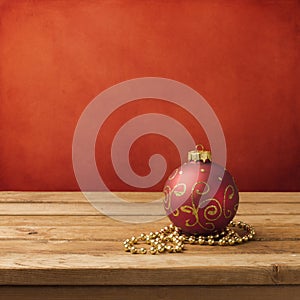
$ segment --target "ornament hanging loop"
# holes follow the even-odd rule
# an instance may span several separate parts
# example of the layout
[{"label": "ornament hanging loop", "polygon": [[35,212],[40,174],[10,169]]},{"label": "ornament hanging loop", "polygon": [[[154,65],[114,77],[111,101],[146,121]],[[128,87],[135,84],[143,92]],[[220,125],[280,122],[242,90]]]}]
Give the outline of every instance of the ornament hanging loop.
[{"label": "ornament hanging loop", "polygon": [[[198,144],[195,146],[195,150],[200,151],[204,151],[204,146],[202,144]],[[201,149],[198,148],[201,147]]]}]

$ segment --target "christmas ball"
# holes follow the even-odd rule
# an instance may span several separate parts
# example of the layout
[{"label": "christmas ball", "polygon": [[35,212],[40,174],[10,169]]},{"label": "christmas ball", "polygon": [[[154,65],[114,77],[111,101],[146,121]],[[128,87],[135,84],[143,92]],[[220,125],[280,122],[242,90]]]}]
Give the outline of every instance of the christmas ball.
[{"label": "christmas ball", "polygon": [[211,235],[222,231],[234,217],[237,211],[239,202],[239,195],[237,187],[231,174],[223,167],[211,161],[211,155],[210,151],[198,150],[196,146],[196,150],[188,152],[188,161],[178,168],[174,170],[167,180],[163,190],[165,195],[164,206],[166,213],[173,224],[181,229],[185,233],[190,234]]}]

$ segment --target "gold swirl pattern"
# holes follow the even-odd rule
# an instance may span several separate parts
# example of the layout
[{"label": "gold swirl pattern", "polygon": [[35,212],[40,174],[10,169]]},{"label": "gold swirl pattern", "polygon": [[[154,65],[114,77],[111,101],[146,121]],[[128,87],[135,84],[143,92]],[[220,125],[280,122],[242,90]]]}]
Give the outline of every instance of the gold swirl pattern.
[{"label": "gold swirl pattern", "polygon": [[[195,183],[192,188],[192,195],[193,195],[195,191],[197,195],[204,195],[208,193],[210,189],[209,185],[205,182],[203,181],[199,181]],[[204,187],[202,193],[199,188],[198,189],[199,185],[202,185],[203,183]]]},{"label": "gold swirl pattern", "polygon": [[239,203],[236,203],[234,206],[234,211],[237,212]]},{"label": "gold swirl pattern", "polygon": [[176,197],[180,197],[183,196],[186,192],[186,184],[182,183],[178,183],[180,184],[176,184],[171,191],[168,192],[169,202],[168,206],[167,207],[165,206],[167,210],[169,210],[173,211],[173,215],[176,216],[180,215],[179,214],[179,210],[177,209],[173,209],[172,206],[172,199],[173,193]]},{"label": "gold swirl pattern", "polygon": [[[225,190],[224,194],[223,203],[223,210],[224,216],[227,220],[228,219],[232,216],[232,211],[230,209],[226,209],[226,200],[232,200],[235,193],[235,190],[233,186],[232,185],[228,185]],[[228,192],[229,190],[229,194]]]},{"label": "gold swirl pattern", "polygon": [[195,222],[191,224],[189,219],[186,220],[185,226],[189,227],[193,227],[197,224],[200,224],[198,225],[202,226],[199,221],[199,219],[198,212],[199,208],[196,208],[193,203],[193,207],[188,205],[183,206],[180,208],[182,212],[188,213],[192,213],[193,214],[195,218]]},{"label": "gold swirl pattern", "polygon": [[177,217],[179,214],[179,209],[175,209],[177,210],[174,210],[173,215],[175,217]]},{"label": "gold swirl pattern", "polygon": [[[198,203],[196,203],[197,198],[199,198],[196,196],[200,196],[205,195],[210,191],[210,187],[209,186],[206,182],[202,181],[198,181],[193,185],[192,190],[191,196],[192,202],[195,206],[198,206]],[[203,185],[203,186],[201,189],[201,185]]]},{"label": "gold swirl pattern", "polygon": [[168,185],[167,184],[164,188],[163,193],[164,191],[165,196],[164,201],[163,199],[164,203],[165,209],[168,210],[170,209],[171,201],[170,193],[171,189],[172,188]]},{"label": "gold swirl pattern", "polygon": [[[192,206],[186,205],[181,207],[180,210],[183,212],[191,214],[195,217],[195,222],[193,223],[189,223],[192,221],[189,219],[187,219],[185,223],[185,226],[188,227],[193,227],[197,225],[206,230],[213,230],[215,229],[215,225],[213,223],[209,222],[205,223],[205,225],[201,224],[200,220],[199,219],[199,206],[195,206],[194,202],[193,204],[192,202]],[[211,200],[210,198],[209,200]]]},{"label": "gold swirl pattern", "polygon": [[193,212],[193,208],[191,206],[185,205],[180,208],[182,212],[188,213],[192,213]]},{"label": "gold swirl pattern", "polygon": [[215,221],[219,219],[221,217],[222,213],[222,207],[220,203],[216,199],[212,198],[212,199],[205,200],[205,202],[215,202],[216,204],[217,205],[211,204],[209,205],[205,208],[204,212],[204,216],[207,221]]},{"label": "gold swirl pattern", "polygon": [[176,169],[175,170],[169,177],[168,180],[171,180],[175,178],[178,172],[178,168]]},{"label": "gold swirl pattern", "polygon": [[[176,184],[173,189],[172,188],[171,194],[174,193],[175,195],[175,196],[179,197],[185,194],[186,190],[186,184],[182,183],[178,183],[180,184]],[[175,189],[179,187],[183,187],[183,190],[179,191],[181,190],[177,190]]]},{"label": "gold swirl pattern", "polygon": [[[197,225],[205,230],[212,231],[216,228],[214,222],[220,219],[223,214],[226,219],[231,218],[233,213],[231,210],[226,207],[226,202],[232,200],[235,194],[235,189],[233,185],[228,185],[225,189],[222,202],[214,198],[205,199],[201,201],[201,208],[198,202],[198,196],[200,196],[208,194],[210,190],[210,186],[204,181],[200,181],[195,183],[192,187],[191,192],[191,205],[184,205],[179,208],[175,209],[172,213],[174,217],[178,217],[182,213],[190,214],[192,218],[186,219],[185,224],[186,227],[193,227]],[[186,183],[179,183],[173,187],[173,189],[169,186],[165,187],[164,191],[166,195],[165,202],[165,208],[168,210],[172,209],[172,198],[174,202],[174,198],[172,196],[180,197],[184,195],[187,191]],[[199,213],[204,207],[203,216],[206,221],[205,223],[201,222]],[[236,212],[238,207],[238,203],[234,205],[234,211]]]}]

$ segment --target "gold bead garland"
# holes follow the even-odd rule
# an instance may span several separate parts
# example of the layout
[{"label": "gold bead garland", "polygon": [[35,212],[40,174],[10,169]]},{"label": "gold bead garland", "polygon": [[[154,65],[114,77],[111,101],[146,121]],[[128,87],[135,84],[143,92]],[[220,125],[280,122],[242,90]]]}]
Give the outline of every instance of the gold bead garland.
[{"label": "gold bead garland", "polygon": [[[182,233],[180,229],[172,224],[163,228],[159,231],[155,232],[151,232],[147,235],[143,233],[138,237],[132,236],[131,238],[124,241],[124,250],[133,254],[144,254],[148,253],[155,254],[166,252],[173,253],[183,252],[184,248],[184,244],[190,244],[209,245],[211,246],[216,245],[223,246],[239,244],[246,242],[253,239],[255,235],[255,231],[252,226],[240,221],[236,222],[232,220],[227,227],[222,232],[207,236],[197,235],[187,235]],[[144,247],[138,248],[135,246],[139,243],[143,243],[151,246],[148,250]],[[237,227],[247,232],[242,236],[232,228]]]}]

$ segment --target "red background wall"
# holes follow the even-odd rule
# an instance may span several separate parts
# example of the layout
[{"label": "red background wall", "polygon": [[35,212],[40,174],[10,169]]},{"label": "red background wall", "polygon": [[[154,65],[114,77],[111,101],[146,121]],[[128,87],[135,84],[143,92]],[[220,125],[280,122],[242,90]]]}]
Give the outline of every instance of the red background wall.
[{"label": "red background wall", "polygon": [[[72,168],[72,138],[77,121],[86,105],[99,93],[112,85],[131,78],[150,76],[166,77],[185,83],[203,95],[215,111],[222,125],[226,138],[228,154],[227,168],[233,173],[241,191],[299,191],[300,168],[299,151],[299,121],[300,71],[299,67],[300,25],[300,4],[297,0],[273,1],[136,1],[47,1],[11,0],[0,2],[0,190],[79,190]],[[179,118],[183,123],[188,121],[188,116],[179,113],[175,107],[164,107],[163,103],[149,101],[134,108],[128,107],[118,112],[107,121],[103,144],[107,149],[113,133],[120,123],[120,119],[139,114],[144,110],[154,111],[158,108]],[[168,153],[171,149],[176,155],[176,148],[166,140],[151,136],[137,144],[134,153],[142,151]],[[126,189],[111,173],[111,166],[108,160],[103,169],[112,189]],[[179,161],[177,156],[169,158],[169,170],[173,169]],[[142,174],[147,166],[136,164],[132,167]],[[206,142],[203,132],[199,132],[199,138]],[[161,190],[162,182],[152,189]]]}]

